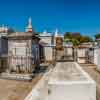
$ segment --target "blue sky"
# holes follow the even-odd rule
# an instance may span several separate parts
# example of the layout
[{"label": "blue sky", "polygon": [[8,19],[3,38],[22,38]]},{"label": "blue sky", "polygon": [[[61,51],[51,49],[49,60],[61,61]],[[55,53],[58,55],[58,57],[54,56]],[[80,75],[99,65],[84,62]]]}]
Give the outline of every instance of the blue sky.
[{"label": "blue sky", "polygon": [[46,29],[52,32],[57,28],[59,29],[59,31],[63,33],[68,31],[73,32],[80,32],[80,33],[92,36],[96,33],[100,33],[100,0],[0,0],[0,25],[4,24],[14,28],[15,30],[20,31],[24,31],[27,23],[28,17],[32,16],[32,22],[34,30],[37,31],[41,32]]}]

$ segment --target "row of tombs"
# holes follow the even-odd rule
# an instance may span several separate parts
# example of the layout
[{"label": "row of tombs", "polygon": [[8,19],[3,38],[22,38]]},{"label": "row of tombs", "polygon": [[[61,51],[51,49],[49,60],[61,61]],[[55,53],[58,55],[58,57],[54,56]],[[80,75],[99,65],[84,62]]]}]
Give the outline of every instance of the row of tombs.
[{"label": "row of tombs", "polygon": [[77,48],[75,48],[72,46],[66,46],[62,45],[62,40],[59,42],[56,41],[56,45],[41,45],[39,41],[40,41],[40,37],[37,36],[30,32],[28,34],[28,32],[26,33],[13,33],[9,35],[5,38],[6,37],[2,37],[0,41],[1,45],[0,45],[2,49],[0,49],[2,53],[0,57],[1,57],[0,62],[1,60],[1,67],[0,71],[3,72],[9,72],[26,73],[31,73],[33,72],[35,67],[40,65],[40,63],[44,62],[61,61],[77,61],[79,63],[90,63],[99,64],[100,49],[99,48],[95,48],[83,47],[81,46]]},{"label": "row of tombs", "polygon": [[[44,33],[40,35],[33,31],[31,19],[29,19],[28,26],[25,32],[17,32],[11,31],[13,30],[8,31],[8,33],[3,30],[3,31],[0,30],[0,72],[13,73],[21,74],[23,73],[32,74],[35,68],[41,66],[39,65],[43,62],[61,61],[76,61],[80,63],[92,63],[99,64],[99,60],[98,60],[100,56],[100,49],[98,48],[91,47],[91,48],[84,46],[80,46],[76,48],[74,47],[70,44],[65,45],[63,42],[64,39],[62,35],[59,34],[57,30],[56,29],[55,35],[52,35],[45,32]],[[2,36],[1,34],[2,33]],[[6,33],[8,34],[5,34]]]},{"label": "row of tombs", "polygon": [[[47,57],[48,55],[46,54],[47,52],[51,54],[50,56],[54,54],[50,52],[49,52],[48,47],[51,47],[53,49],[57,46],[53,45],[50,44],[54,44],[55,41],[54,36],[50,35],[47,36],[44,32],[45,35],[43,37],[43,33],[42,35],[37,34],[37,32],[33,31],[32,24],[31,18],[30,20],[29,18],[28,25],[25,32],[15,32],[15,31],[11,29],[7,29],[7,27],[2,26],[0,29],[0,70],[1,74],[4,73],[13,74],[33,74],[33,71],[38,67],[40,67],[40,64],[43,62],[50,61],[50,62],[54,60],[54,56],[53,59],[47,59]],[[60,44],[58,45],[62,46],[62,41],[57,43]],[[55,36],[57,36],[57,30],[55,33]],[[61,38],[60,38],[61,40],[63,39]],[[41,41],[42,39],[43,41],[43,42]]]}]

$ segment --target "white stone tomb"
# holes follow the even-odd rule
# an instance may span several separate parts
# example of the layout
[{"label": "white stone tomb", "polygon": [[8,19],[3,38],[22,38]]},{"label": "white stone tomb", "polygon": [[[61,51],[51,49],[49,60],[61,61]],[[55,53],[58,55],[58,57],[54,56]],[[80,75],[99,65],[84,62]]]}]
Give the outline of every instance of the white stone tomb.
[{"label": "white stone tomb", "polygon": [[26,98],[25,100],[96,100],[96,84],[90,77],[77,63],[73,62],[66,62],[60,63],[60,62],[56,64],[55,68],[44,75],[43,77],[33,89],[30,93]]}]

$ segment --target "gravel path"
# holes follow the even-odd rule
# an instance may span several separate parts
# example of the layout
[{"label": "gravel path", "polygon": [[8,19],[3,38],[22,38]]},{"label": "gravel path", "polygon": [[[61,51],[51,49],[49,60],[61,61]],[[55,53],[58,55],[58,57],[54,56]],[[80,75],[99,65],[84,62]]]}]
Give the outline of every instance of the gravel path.
[{"label": "gravel path", "polygon": [[100,100],[100,71],[99,73],[96,69],[96,66],[92,64],[80,64],[85,71],[88,72],[91,77],[96,81],[97,89],[97,100]]}]

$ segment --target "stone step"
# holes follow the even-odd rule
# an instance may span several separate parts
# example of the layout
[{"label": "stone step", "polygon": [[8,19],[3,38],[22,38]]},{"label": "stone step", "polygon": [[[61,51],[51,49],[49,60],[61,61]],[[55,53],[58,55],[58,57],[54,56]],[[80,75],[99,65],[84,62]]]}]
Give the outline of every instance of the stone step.
[{"label": "stone step", "polygon": [[28,74],[23,75],[25,74],[12,74],[6,73],[2,73],[0,76],[0,78],[4,79],[17,80],[24,81],[28,81],[32,80],[33,76],[34,75]]}]

